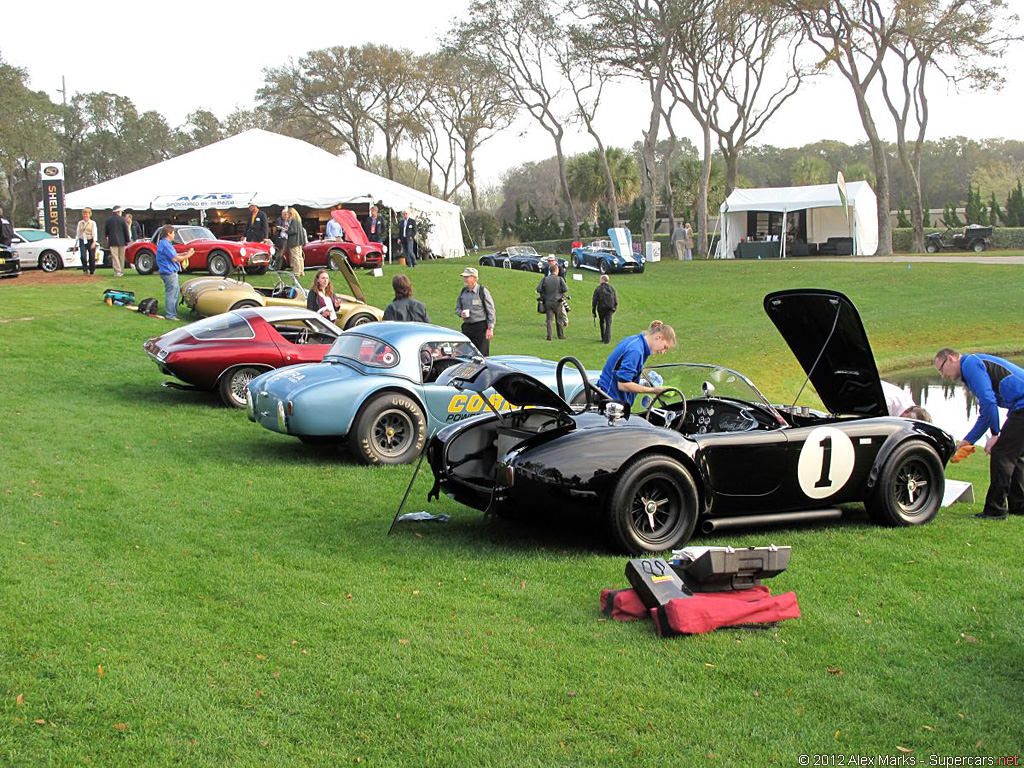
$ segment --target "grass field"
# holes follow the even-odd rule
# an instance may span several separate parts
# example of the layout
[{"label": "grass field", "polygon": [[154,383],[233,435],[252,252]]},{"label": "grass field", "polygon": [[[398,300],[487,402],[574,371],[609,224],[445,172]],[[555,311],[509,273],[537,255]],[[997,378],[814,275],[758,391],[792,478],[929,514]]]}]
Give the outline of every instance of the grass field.
[{"label": "grass field", "polygon": [[[800,754],[928,756],[1000,756],[1021,752],[1024,704],[1023,519],[990,524],[972,519],[982,504],[953,506],[921,529],[874,528],[857,506],[840,523],[701,537],[698,544],[791,544],[791,568],[769,584],[774,591],[796,590],[804,617],[767,632],[731,631],[660,641],[649,624],[604,621],[597,608],[600,589],[625,586],[624,557],[609,554],[590,524],[506,524],[444,500],[428,509],[453,515],[450,523],[411,523],[385,535],[412,468],[371,468],[259,428],[209,395],[169,390],[140,345],[172,324],[101,304],[101,291],[117,284],[163,299],[159,278],[130,276],[118,281],[108,275],[68,285],[0,283],[0,434],[5,466],[0,483],[0,756],[2,765],[665,765],[797,765]],[[663,361],[715,362],[745,371],[773,400],[793,399],[803,375],[760,307],[765,292],[786,287],[831,287],[849,294],[860,310],[882,370],[929,361],[940,345],[1005,353],[1024,351],[1020,265],[664,261],[641,276],[613,278],[621,299],[612,335],[640,332],[655,317],[675,325],[680,343]],[[547,342],[534,300],[535,276],[483,269],[499,313],[492,353],[573,354],[597,368],[607,354],[588,312],[596,275],[570,285],[575,304],[566,342]],[[454,306],[464,262],[427,262],[409,272],[434,321],[457,328]],[[987,486],[987,460],[980,451],[947,474],[974,482],[979,503]],[[369,299],[383,308],[390,297],[390,279],[363,278]],[[428,478],[420,474],[409,509],[425,509]]]}]

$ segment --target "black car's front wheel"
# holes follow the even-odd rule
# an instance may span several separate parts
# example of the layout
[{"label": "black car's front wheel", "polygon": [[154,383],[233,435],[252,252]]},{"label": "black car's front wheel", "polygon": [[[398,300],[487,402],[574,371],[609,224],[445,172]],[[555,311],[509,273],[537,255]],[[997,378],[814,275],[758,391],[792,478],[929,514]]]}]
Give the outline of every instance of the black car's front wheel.
[{"label": "black car's front wheel", "polygon": [[868,513],[877,524],[892,527],[919,525],[929,522],[936,514],[940,506],[944,490],[944,476],[942,464],[936,451],[929,445],[919,440],[911,440],[898,446],[886,460],[881,473],[865,504]]},{"label": "black car's front wheel", "polygon": [[606,510],[606,523],[612,544],[618,549],[634,554],[663,551],[682,546],[691,536],[696,524],[698,512],[698,498],[696,486],[690,473],[680,462],[667,456],[647,455],[629,462],[622,471]]},{"label": "black car's front wheel", "polygon": [[427,425],[424,412],[416,402],[404,394],[393,392],[378,394],[363,406],[349,435],[350,452],[365,464],[404,464],[412,462],[422,451],[427,437]]}]

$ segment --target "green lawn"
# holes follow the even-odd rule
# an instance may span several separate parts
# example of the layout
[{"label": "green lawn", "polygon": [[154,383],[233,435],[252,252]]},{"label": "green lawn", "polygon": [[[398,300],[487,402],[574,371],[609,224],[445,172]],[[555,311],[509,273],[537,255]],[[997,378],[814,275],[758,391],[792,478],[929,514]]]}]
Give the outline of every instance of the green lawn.
[{"label": "green lawn", "polygon": [[[769,632],[725,632],[659,641],[649,622],[626,624],[601,619],[597,603],[601,588],[624,587],[624,557],[610,554],[587,521],[530,525],[493,521],[444,499],[428,509],[453,515],[450,523],[411,523],[385,535],[412,468],[369,468],[259,428],[209,395],[169,390],[140,345],[172,325],[100,303],[102,289],[117,284],[164,302],[159,278],[132,275],[118,282],[108,273],[85,286],[0,283],[0,437],[5,463],[0,491],[0,765],[665,765],[796,765],[799,754],[938,755],[1002,755],[1020,752],[1024,698],[1022,519],[990,524],[972,519],[987,488],[987,460],[981,451],[948,473],[975,483],[979,504],[946,508],[930,526],[899,530],[876,529],[855,506],[840,524],[757,530],[697,539],[715,545],[791,544],[791,569],[769,584],[776,591],[796,590],[804,616]],[[882,370],[927,362],[941,345],[1006,353],[1024,351],[1020,265],[663,261],[642,276],[612,277],[621,300],[612,335],[636,333],[657,317],[675,326],[680,345],[662,361],[716,362],[744,371],[774,400],[792,399],[804,377],[760,307],[765,292],[788,287],[829,287],[848,293],[861,311]],[[588,312],[596,275],[570,284],[575,306],[565,342],[546,342],[531,275],[485,269],[499,312],[492,353],[573,354],[597,368],[607,354]],[[408,272],[435,322],[458,327],[453,308],[466,262],[427,262]],[[362,278],[370,300],[383,308],[391,296],[389,278]],[[429,479],[420,474],[408,509],[425,509]]]}]

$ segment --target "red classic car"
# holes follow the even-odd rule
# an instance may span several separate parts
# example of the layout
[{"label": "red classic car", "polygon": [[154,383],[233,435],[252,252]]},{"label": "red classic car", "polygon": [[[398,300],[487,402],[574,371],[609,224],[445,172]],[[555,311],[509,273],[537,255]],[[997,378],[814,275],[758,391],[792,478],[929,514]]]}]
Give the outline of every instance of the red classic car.
[{"label": "red classic car", "polygon": [[322,240],[310,242],[303,248],[304,259],[306,268],[326,267],[335,270],[340,259],[346,258],[353,267],[375,268],[381,266],[383,259],[382,243],[375,243],[369,241],[355,215],[351,210],[344,209],[332,212],[340,222],[344,233],[344,240]]},{"label": "red classic car", "polygon": [[191,387],[167,381],[164,386],[219,392],[224,403],[230,407],[244,407],[247,384],[255,376],[269,370],[300,363],[319,363],[342,331],[335,325],[310,310],[286,307],[263,307],[242,309],[212,316],[148,340],[143,347],[164,374],[176,377]]},{"label": "red classic car", "polygon": [[[228,241],[216,238],[208,228],[199,226],[176,226],[173,243],[177,253],[185,253],[191,248],[195,250],[184,271],[206,270],[218,277],[226,276],[236,269],[243,269],[250,274],[261,274],[267,271],[271,259],[270,246],[261,243]],[[156,246],[162,236],[162,228],[149,240],[136,241],[128,245],[125,253],[128,267],[134,266],[138,273],[146,275],[154,272],[156,268]]]}]

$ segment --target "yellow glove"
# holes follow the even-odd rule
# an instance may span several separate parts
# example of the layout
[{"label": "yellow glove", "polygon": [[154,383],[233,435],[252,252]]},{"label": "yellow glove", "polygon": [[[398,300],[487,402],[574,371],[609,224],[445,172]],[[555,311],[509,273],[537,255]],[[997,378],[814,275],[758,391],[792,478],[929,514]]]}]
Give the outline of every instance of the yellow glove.
[{"label": "yellow glove", "polygon": [[958,448],[950,460],[950,463],[957,463],[969,457],[977,448],[971,444],[966,444]]}]

